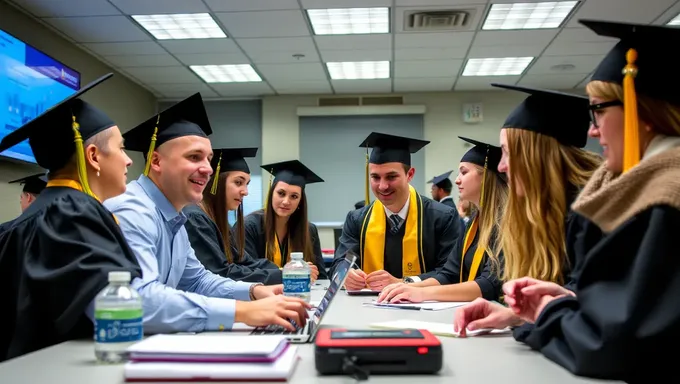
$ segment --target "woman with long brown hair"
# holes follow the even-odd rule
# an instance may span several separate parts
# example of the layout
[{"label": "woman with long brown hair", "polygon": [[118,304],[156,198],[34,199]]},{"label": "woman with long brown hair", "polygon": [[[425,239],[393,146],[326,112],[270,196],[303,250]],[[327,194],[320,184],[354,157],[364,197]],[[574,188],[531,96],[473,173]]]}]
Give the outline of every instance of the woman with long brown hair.
[{"label": "woman with long brown hair", "polygon": [[303,252],[304,260],[310,265],[312,272],[312,280],[327,278],[318,233],[316,226],[308,221],[305,185],[324,181],[298,160],[280,162],[261,166],[273,175],[274,179],[269,189],[264,210],[258,211],[245,217],[245,251],[253,257],[269,260],[281,269],[289,260],[291,252]]},{"label": "woman with long brown hair", "polygon": [[[250,181],[250,170],[245,159],[256,157],[257,148],[229,148],[227,149],[213,149],[213,157],[211,163],[214,173],[203,193],[203,199],[200,203],[184,207],[183,212],[187,218],[185,226],[193,249],[199,261],[209,270],[224,277],[247,282],[260,282],[266,285],[278,284],[282,283],[282,274],[278,267],[267,260],[254,258],[246,253],[243,246],[245,233],[244,227],[243,200],[248,194],[248,185]],[[228,211],[237,211],[237,223],[233,232],[227,218]]]}]

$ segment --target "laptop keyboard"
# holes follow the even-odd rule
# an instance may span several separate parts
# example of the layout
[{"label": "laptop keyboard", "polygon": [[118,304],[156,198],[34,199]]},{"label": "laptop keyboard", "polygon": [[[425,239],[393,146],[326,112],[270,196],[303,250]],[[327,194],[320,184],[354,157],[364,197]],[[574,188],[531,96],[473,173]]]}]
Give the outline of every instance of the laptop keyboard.
[{"label": "laptop keyboard", "polygon": [[281,334],[285,335],[290,334],[290,335],[301,334],[305,331],[306,327],[299,327],[296,322],[291,320],[290,322],[296,329],[295,331],[291,331],[287,329],[282,326],[275,324],[264,326],[257,327],[250,333],[255,335],[268,334]]}]

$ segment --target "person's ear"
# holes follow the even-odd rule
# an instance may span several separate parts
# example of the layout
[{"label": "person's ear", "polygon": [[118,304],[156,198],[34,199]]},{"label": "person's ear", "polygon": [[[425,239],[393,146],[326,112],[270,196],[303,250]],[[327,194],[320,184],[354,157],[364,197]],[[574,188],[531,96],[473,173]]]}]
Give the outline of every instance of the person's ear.
[{"label": "person's ear", "polygon": [[410,183],[412,180],[415,174],[415,168],[411,167],[407,173],[407,181]]},{"label": "person's ear", "polygon": [[100,155],[101,155],[100,151],[94,144],[90,144],[85,148],[84,153],[86,162],[93,168],[95,172],[99,172],[101,170],[101,166],[99,162]]}]

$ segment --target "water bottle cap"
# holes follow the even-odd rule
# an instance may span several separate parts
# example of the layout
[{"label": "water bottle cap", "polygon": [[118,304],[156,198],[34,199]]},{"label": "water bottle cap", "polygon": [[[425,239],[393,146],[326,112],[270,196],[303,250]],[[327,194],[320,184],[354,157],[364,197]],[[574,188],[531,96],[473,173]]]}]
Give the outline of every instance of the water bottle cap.
[{"label": "water bottle cap", "polygon": [[109,272],[108,277],[109,282],[130,282],[131,278],[131,273],[128,271],[113,271]]},{"label": "water bottle cap", "polygon": [[291,254],[291,258],[294,259],[303,259],[303,253],[301,252],[292,252]]}]

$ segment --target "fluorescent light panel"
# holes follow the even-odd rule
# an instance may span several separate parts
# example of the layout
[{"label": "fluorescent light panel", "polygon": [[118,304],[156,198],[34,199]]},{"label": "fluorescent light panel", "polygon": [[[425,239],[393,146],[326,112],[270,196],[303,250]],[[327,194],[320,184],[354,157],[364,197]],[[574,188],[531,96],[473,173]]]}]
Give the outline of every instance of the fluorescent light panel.
[{"label": "fluorescent light panel", "polygon": [[382,79],[390,77],[390,66],[389,61],[365,61],[361,62],[330,62],[326,63],[331,79],[336,80],[365,79]]},{"label": "fluorescent light panel", "polygon": [[243,64],[241,65],[194,65],[190,66],[190,69],[203,79],[207,83],[219,83],[242,82],[261,82],[262,80],[252,67],[250,64]]},{"label": "fluorescent light panel", "polygon": [[483,26],[483,30],[531,29],[558,28],[578,3],[578,1],[559,1],[557,2],[525,3],[501,4],[493,4],[485,21]]},{"label": "fluorescent light panel", "polygon": [[672,20],[667,23],[667,25],[672,26],[680,26],[680,14],[677,14]]},{"label": "fluorescent light panel", "polygon": [[208,13],[198,13],[194,14],[170,14],[148,15],[134,15],[131,17],[149,32],[158,40],[179,39],[195,39],[218,38],[226,38],[226,35]]},{"label": "fluorescent light panel", "polygon": [[508,57],[504,58],[481,58],[469,59],[467,62],[464,70],[462,76],[498,76],[521,75],[534,58],[532,57]]},{"label": "fluorescent light panel", "polygon": [[349,8],[327,9],[311,9],[307,10],[308,16],[315,34],[320,35],[357,34],[368,34],[389,33],[389,10],[386,8]]}]

